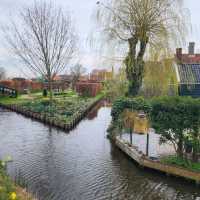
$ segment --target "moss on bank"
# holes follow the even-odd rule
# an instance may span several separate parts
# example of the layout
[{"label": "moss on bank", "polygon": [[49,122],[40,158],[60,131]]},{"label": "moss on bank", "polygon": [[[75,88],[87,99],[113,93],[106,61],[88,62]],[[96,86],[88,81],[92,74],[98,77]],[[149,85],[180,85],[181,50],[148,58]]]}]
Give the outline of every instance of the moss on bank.
[{"label": "moss on bank", "polygon": [[193,162],[187,159],[182,158],[175,155],[174,156],[170,156],[162,158],[161,157],[161,162],[165,164],[175,165],[176,166],[185,168],[196,172],[200,172],[200,163]]}]

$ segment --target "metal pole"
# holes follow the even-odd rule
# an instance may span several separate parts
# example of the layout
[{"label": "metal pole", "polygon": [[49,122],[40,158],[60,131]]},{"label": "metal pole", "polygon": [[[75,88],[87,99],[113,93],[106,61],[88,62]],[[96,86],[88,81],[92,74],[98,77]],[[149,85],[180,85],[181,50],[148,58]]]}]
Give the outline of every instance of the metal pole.
[{"label": "metal pole", "polygon": [[132,129],[130,127],[130,143],[132,146]]},{"label": "metal pole", "polygon": [[149,133],[147,133],[147,137],[146,150],[146,155],[148,158],[149,154]]}]

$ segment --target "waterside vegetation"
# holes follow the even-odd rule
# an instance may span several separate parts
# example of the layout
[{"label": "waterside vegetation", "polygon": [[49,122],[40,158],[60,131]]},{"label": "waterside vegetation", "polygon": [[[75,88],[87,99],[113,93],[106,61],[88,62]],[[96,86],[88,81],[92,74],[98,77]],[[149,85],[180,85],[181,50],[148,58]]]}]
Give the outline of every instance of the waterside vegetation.
[{"label": "waterside vegetation", "polygon": [[133,98],[127,98],[123,97],[115,101],[113,105],[112,112],[112,123],[109,129],[110,137],[114,138],[121,133],[123,128],[127,125],[124,124],[124,111],[128,109],[130,112],[143,111],[146,115],[149,121],[151,127],[155,129],[156,133],[160,135],[160,142],[165,143],[170,142],[174,147],[176,153],[176,157],[165,159],[165,163],[170,163],[176,164],[183,167],[190,168],[196,170],[200,170],[197,166],[199,158],[200,150],[199,119],[200,121],[200,100],[189,97],[163,97],[155,98],[147,100],[141,97]]},{"label": "waterside vegetation", "polygon": [[15,185],[11,180],[6,173],[6,162],[2,161],[0,161],[0,199],[3,200],[34,200],[32,196],[31,198],[31,195],[27,193],[24,189],[20,187]]}]

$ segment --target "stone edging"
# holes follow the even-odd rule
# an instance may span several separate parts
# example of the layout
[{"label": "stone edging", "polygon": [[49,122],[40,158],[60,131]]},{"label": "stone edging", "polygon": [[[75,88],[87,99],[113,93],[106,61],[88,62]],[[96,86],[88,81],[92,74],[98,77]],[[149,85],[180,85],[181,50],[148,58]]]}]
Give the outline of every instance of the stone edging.
[{"label": "stone edging", "polygon": [[132,146],[124,140],[117,136],[114,140],[117,147],[119,148],[137,163],[141,166],[156,170],[162,172],[166,173],[168,175],[176,176],[195,181],[198,185],[200,182],[200,173],[186,169],[172,165],[164,164],[157,160],[156,161],[152,160],[147,157],[140,151],[138,151],[137,147]]},{"label": "stone edging", "polygon": [[23,115],[27,117],[31,118],[48,125],[61,129],[68,132],[69,131],[73,129],[88,113],[97,103],[103,99],[103,96],[98,99],[92,102],[84,111],[80,113],[75,115],[74,119],[70,122],[68,123],[64,123],[57,121],[54,120],[47,116],[47,115],[34,112],[23,108],[23,107],[16,105],[8,105],[0,104],[0,107],[10,110]]}]

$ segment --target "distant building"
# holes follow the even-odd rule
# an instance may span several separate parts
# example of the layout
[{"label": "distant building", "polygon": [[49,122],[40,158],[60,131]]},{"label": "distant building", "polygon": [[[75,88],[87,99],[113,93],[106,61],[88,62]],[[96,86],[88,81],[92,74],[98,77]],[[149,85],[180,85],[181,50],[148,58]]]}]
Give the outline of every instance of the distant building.
[{"label": "distant building", "polygon": [[90,80],[93,81],[100,81],[100,82],[108,80],[112,80],[114,76],[114,69],[111,70],[113,71],[108,71],[104,69],[100,70],[98,69],[94,69],[90,75]]},{"label": "distant building", "polygon": [[42,90],[43,86],[44,85],[40,82],[31,80],[26,80],[28,79],[22,78],[17,77],[12,79],[0,81],[0,85],[2,85],[6,87],[12,88],[16,90],[20,93],[27,93],[27,91],[35,91]]},{"label": "distant building", "polygon": [[195,44],[196,43],[193,42],[189,43],[188,52],[188,53],[183,54],[182,52],[182,48],[177,48],[176,53],[177,64],[176,65],[176,74],[179,85],[179,93],[181,96],[185,96],[200,97],[200,54],[196,54],[195,51]]},{"label": "distant building", "polygon": [[76,83],[76,92],[80,95],[85,96],[89,96],[93,97],[100,93],[102,89],[102,84],[98,82],[91,82],[87,81],[83,82],[84,81]]}]

